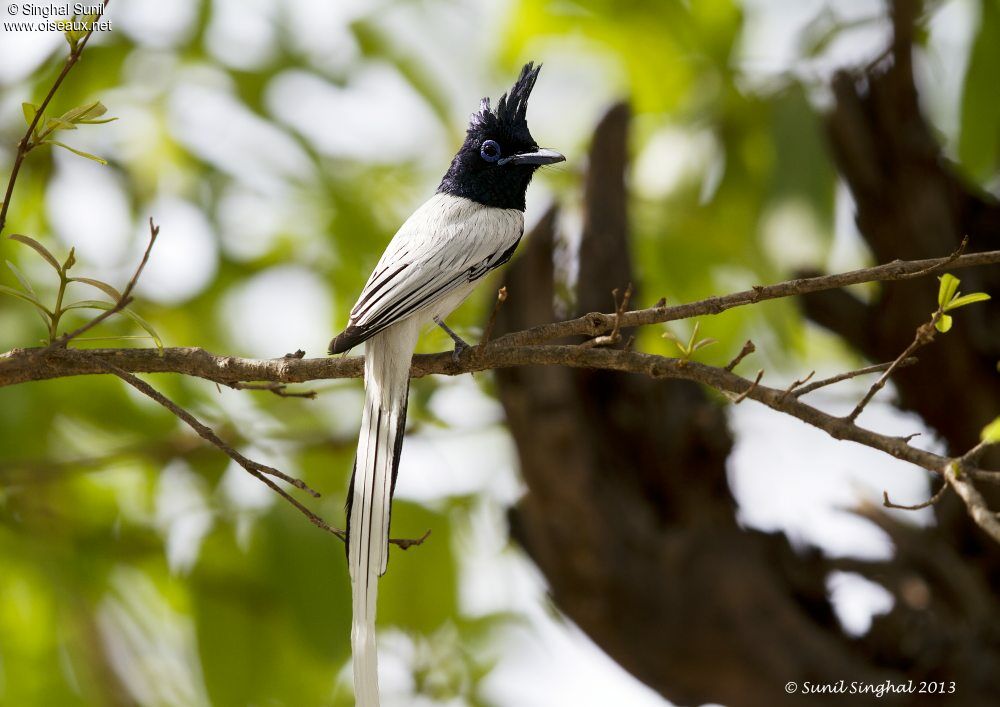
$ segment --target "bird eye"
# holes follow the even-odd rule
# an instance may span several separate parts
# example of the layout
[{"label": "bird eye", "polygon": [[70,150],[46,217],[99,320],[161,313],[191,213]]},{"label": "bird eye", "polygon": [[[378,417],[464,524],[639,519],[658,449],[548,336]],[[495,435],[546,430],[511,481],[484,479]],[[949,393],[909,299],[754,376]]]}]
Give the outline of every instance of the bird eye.
[{"label": "bird eye", "polygon": [[492,140],[485,140],[481,146],[480,155],[485,161],[493,163],[498,161],[501,155],[500,147],[496,141]]}]

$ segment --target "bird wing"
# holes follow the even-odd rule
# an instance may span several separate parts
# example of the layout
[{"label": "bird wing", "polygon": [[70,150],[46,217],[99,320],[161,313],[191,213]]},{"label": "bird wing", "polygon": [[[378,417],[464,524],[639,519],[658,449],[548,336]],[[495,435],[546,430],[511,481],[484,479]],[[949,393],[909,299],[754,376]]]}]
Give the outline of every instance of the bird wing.
[{"label": "bird wing", "polygon": [[510,259],[523,233],[523,214],[515,209],[499,209],[482,205],[463,198],[438,194],[420,207],[403,225],[388,246],[351,311],[348,327],[331,342],[330,353],[339,353],[359,344],[385,328],[436,302],[462,286],[474,282]]}]

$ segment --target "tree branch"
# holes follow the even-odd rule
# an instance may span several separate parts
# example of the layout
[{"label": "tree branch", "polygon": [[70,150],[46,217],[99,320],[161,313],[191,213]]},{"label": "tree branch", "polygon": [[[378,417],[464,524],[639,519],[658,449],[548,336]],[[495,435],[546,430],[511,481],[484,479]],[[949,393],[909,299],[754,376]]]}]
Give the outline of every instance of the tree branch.
[{"label": "tree branch", "polygon": [[[541,326],[507,335],[494,342],[474,347],[455,359],[451,353],[414,356],[411,368],[412,378],[435,374],[454,375],[485,370],[526,366],[557,366],[627,372],[659,379],[678,379],[696,382],[718,390],[737,403],[749,398],[822,430],[836,439],[853,441],[941,475],[954,464],[963,469],[961,478],[953,474],[947,480],[965,501],[972,515],[992,535],[991,524],[983,525],[989,510],[967,477],[986,474],[969,463],[978,455],[978,447],[963,457],[952,459],[908,445],[909,438],[891,437],[857,426],[854,414],[839,418],[802,402],[794,392],[805,393],[809,387],[777,389],[760,384],[762,372],[752,381],[733,373],[730,365],[724,368],[630,350],[568,345],[524,345],[517,342],[559,338],[569,333],[587,333],[598,337],[608,327],[614,333],[625,327],[720,311],[743,304],[881,278],[896,279],[930,274],[943,264],[959,267],[1000,261],[1000,251],[925,261],[899,262],[844,274],[796,280],[684,305],[626,312],[627,295],[612,314],[589,314],[574,320]],[[361,377],[361,357],[312,359],[289,356],[265,361],[215,355],[198,348],[84,350],[48,347],[15,350],[0,356],[0,387],[28,381],[88,374],[113,373],[166,407],[294,505],[320,527],[337,533],[263,475],[277,472],[244,458],[223,443],[211,430],[135,376],[134,372],[167,372],[184,374],[235,387],[247,387],[247,383],[268,382],[276,385],[251,385],[273,390],[284,384],[322,379]],[[879,382],[910,357],[912,344],[886,370]],[[914,343],[922,341],[933,320],[921,326]],[[861,373],[855,372],[820,381],[824,385]],[[864,400],[869,400],[880,385],[874,385]]]},{"label": "tree branch", "polygon": [[892,502],[889,498],[887,491],[883,491],[883,506],[887,508],[902,510],[914,511],[929,507],[939,502],[950,487],[946,481],[927,501],[911,505],[897,504]]},{"label": "tree branch", "polygon": [[940,307],[932,315],[929,321],[919,326],[912,342],[888,367],[884,372],[869,389],[847,417],[848,420],[853,422],[860,414],[874,397],[885,385],[893,373],[901,366],[903,361],[911,357],[914,352],[933,341],[935,334],[935,325],[944,313]]},{"label": "tree branch", "polygon": [[879,281],[883,282],[905,280],[937,273],[946,267],[952,269],[1000,263],[1000,250],[963,255],[954,259],[947,257],[910,261],[896,261],[886,264],[838,274],[796,279],[767,286],[757,286],[748,290],[680,305],[655,307],[625,312],[619,318],[614,314],[590,313],[568,321],[542,325],[503,336],[489,343],[490,347],[530,345],[576,335],[599,336],[612,331],[617,321],[622,329],[721,313],[732,308],[770,300],[841,288],[846,286]]},{"label": "tree branch", "polygon": [[[792,280],[750,290],[669,307],[665,306],[607,314],[593,312],[572,320],[538,326],[509,334],[464,352],[456,363],[450,354],[416,355],[410,372],[413,377],[440,374],[452,375],[491,368],[499,350],[521,347],[570,336],[583,334],[595,337],[613,331],[617,323],[620,329],[719,313],[731,308],[769,299],[783,298],[867,282],[906,279],[916,274],[923,276],[934,273],[943,264],[958,268],[1000,263],[1000,251],[988,251],[959,257],[897,262],[839,274]],[[362,359],[358,357],[312,359],[289,357],[261,360],[215,355],[199,348],[133,349],[95,349],[83,351],[66,349],[26,348],[0,354],[0,387],[32,381],[107,372],[96,360],[102,358],[128,371],[181,373],[228,385],[235,382],[268,381],[291,383],[325,379],[354,378],[362,376]],[[818,386],[814,384],[795,391],[800,395]]]},{"label": "tree branch", "polygon": [[[60,72],[29,124],[27,129],[18,144],[14,162],[0,210],[0,236],[5,228],[7,215],[15,184],[22,164],[27,155],[36,145],[31,142],[31,138],[51,100],[72,68],[79,60],[93,32],[92,28],[82,38],[66,59]],[[104,0],[102,7],[106,8],[111,0]]]},{"label": "tree branch", "polygon": [[[950,462],[948,458],[910,446],[904,439],[880,434],[858,426],[846,418],[834,416],[803,403],[785,391],[756,383],[724,369],[696,362],[633,351],[565,345],[549,345],[500,348],[478,347],[455,363],[450,352],[415,356],[410,375],[416,378],[433,374],[456,375],[493,369],[526,366],[561,366],[629,372],[657,379],[680,379],[694,381],[741,399],[749,398],[825,431],[834,438],[853,441],[938,473]],[[110,366],[123,372],[179,373],[222,383],[241,381],[273,381],[285,383],[324,379],[361,377],[363,361],[361,357],[323,359],[288,359],[256,360],[214,355],[199,348],[166,348],[162,353],[155,349],[99,349],[89,350],[36,348],[17,350],[0,357],[0,385],[83,374],[107,373]]]},{"label": "tree branch", "polygon": [[948,485],[952,487],[964,502],[968,513],[975,523],[1000,544],[1000,520],[997,513],[990,510],[982,494],[977,490],[968,476],[958,463],[949,463],[944,470],[944,475]]},{"label": "tree branch", "polygon": [[872,373],[885,371],[895,365],[897,369],[906,367],[917,363],[918,359],[915,357],[909,357],[896,361],[888,362],[865,367],[826,378],[801,387],[797,387],[791,394],[797,398],[821,388],[846,380]]}]

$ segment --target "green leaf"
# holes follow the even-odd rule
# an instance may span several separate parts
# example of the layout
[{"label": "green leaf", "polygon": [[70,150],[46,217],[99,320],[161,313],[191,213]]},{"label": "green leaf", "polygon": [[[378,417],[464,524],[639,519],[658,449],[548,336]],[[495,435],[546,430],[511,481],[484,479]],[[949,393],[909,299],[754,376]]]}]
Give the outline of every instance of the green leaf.
[{"label": "green leaf", "polygon": [[49,250],[44,247],[41,243],[29,237],[22,234],[11,234],[9,238],[27,245],[32,248],[42,256],[57,272],[61,272],[61,268],[59,263]]},{"label": "green leaf", "polygon": [[[7,266],[12,272],[25,291],[37,300],[39,300],[29,280],[11,261],[6,261]],[[43,307],[39,308],[38,304],[32,303],[36,305],[36,310],[42,320],[44,325],[48,328],[50,321],[47,310]]]},{"label": "green leaf", "polygon": [[82,118],[86,118],[93,110],[95,112],[93,117],[99,117],[105,113],[106,109],[100,101],[95,101],[90,103],[78,106],[65,112],[59,119],[71,123],[76,122]]},{"label": "green leaf", "polygon": [[25,290],[32,295],[37,297],[28,279],[10,260],[5,261],[8,267]]},{"label": "green leaf", "polygon": [[163,344],[162,340],[150,323],[131,309],[126,308],[121,311],[139,326],[148,333],[153,340],[157,348],[162,352],[163,348]]},{"label": "green leaf", "polygon": [[52,316],[51,312],[33,295],[4,285],[0,285],[0,293],[7,294],[11,296],[34,305],[34,306],[48,317]]},{"label": "green leaf", "polygon": [[63,265],[63,272],[67,271],[76,263],[75,254],[75,247],[71,247],[71,249],[68,255],[66,260]]},{"label": "green leaf", "polygon": [[114,303],[110,303],[102,300],[81,300],[64,306],[62,311],[68,311],[76,309],[92,309],[109,310],[114,307]]},{"label": "green leaf", "polygon": [[956,298],[950,301],[945,307],[945,311],[950,311],[966,305],[991,299],[990,295],[981,292],[979,293],[973,293]]},{"label": "green leaf", "polygon": [[70,28],[65,30],[64,34],[72,50],[76,51],[80,39],[84,38],[89,32],[89,30],[81,28],[89,26],[99,19],[99,15],[92,13],[81,15],[74,14],[69,20],[75,21],[80,29],[74,29],[70,24]]},{"label": "green leaf", "polygon": [[77,282],[84,283],[99,289],[113,298],[115,302],[119,301],[122,296],[118,290],[109,284],[98,280],[84,277],[74,277],[69,279],[70,282]]},{"label": "green leaf", "polygon": [[940,281],[938,299],[938,304],[942,309],[954,298],[960,283],[959,279],[947,273],[937,279]]},{"label": "green leaf", "polygon": [[103,124],[117,120],[117,118],[100,118],[107,113],[107,108],[99,100],[91,103],[72,109],[61,116],[60,120],[71,123],[82,124]]},{"label": "green leaf", "polygon": [[76,125],[58,118],[48,118],[45,122],[42,131],[42,135],[47,135],[57,130],[77,130]]},{"label": "green leaf", "polygon": [[952,317],[948,315],[944,314],[935,322],[935,326],[938,331],[942,333],[947,333],[952,327]]},{"label": "green leaf", "polygon": [[38,106],[32,103],[22,102],[22,108],[26,124],[26,125],[30,127],[38,110]]},{"label": "green leaf", "polygon": [[[131,319],[139,326],[148,333],[153,340],[158,349],[163,350],[163,344],[161,338],[149,322],[133,311],[127,308],[118,311]],[[99,300],[85,300],[72,303],[64,307],[63,310],[67,311],[75,309],[96,309],[106,311],[114,308],[117,304]]]},{"label": "green leaf", "polygon": [[980,436],[982,441],[992,444],[996,444],[1000,443],[1000,415],[982,429]]},{"label": "green leaf", "polygon": [[104,124],[118,120],[118,117],[101,118],[107,112],[107,108],[99,101],[94,106],[81,117],[74,122],[81,124]]},{"label": "green leaf", "polygon": [[58,141],[52,140],[46,140],[44,144],[51,144],[56,145],[72,152],[80,156],[97,162],[103,165],[108,165],[107,161],[100,157],[77,149]]}]

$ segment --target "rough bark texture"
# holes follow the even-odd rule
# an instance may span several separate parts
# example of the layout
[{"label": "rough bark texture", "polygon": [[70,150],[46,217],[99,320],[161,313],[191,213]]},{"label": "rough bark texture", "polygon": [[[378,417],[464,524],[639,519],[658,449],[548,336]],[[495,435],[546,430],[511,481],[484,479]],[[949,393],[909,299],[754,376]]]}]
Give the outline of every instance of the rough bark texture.
[{"label": "rough bark texture", "polygon": [[[836,696],[806,697],[784,693],[785,682],[955,680],[959,690],[946,698],[912,695],[884,697],[885,703],[981,705],[1000,695],[1000,637],[992,554],[963,513],[942,530],[905,527],[873,509],[864,512],[891,536],[898,550],[891,562],[833,561],[812,552],[793,551],[785,537],[739,528],[724,466],[732,443],[722,410],[697,385],[682,381],[648,381],[617,372],[525,367],[497,371],[499,387],[529,492],[510,515],[512,533],[547,577],[555,603],[621,665],[669,699],[681,704],[756,705],[838,703]],[[879,195],[859,199],[859,220],[880,260],[941,255],[958,246],[958,226],[982,228],[979,240],[996,239],[989,202],[959,190],[957,181],[927,149],[912,89],[880,96],[884,114],[877,119],[865,90],[879,91],[876,80],[864,85],[841,77],[831,127],[863,141],[855,158],[864,161],[891,148],[886,138],[863,138],[864,131],[888,131],[899,143],[924,145],[919,170],[896,153],[875,157]],[[624,183],[628,108],[616,105],[598,125],[591,150],[579,268],[578,311],[609,308],[609,292],[632,281]],[[996,331],[961,323],[967,332],[927,351],[948,361],[923,361],[898,382],[905,404],[924,413],[915,401],[932,398],[949,413],[924,414],[959,450],[996,410],[995,349]],[[842,333],[875,361],[893,359],[912,340],[914,329],[933,309],[933,286],[895,284],[871,311],[855,299],[848,308],[826,296],[808,303],[809,312],[837,311]],[[507,271],[508,302],[500,312],[498,334],[553,321],[552,255],[556,214],[552,211],[540,222],[521,257]],[[844,635],[827,597],[826,578],[835,569],[859,572],[882,583],[896,598],[896,607],[859,640]],[[837,128],[848,84],[854,91],[853,125]],[[945,368],[952,390],[981,389],[942,401],[936,390]],[[979,272],[964,290],[989,287]],[[905,198],[890,191],[910,184],[915,191]],[[877,320],[858,319],[859,308]],[[842,164],[847,146],[835,148]],[[929,213],[913,214],[915,201]]]}]

